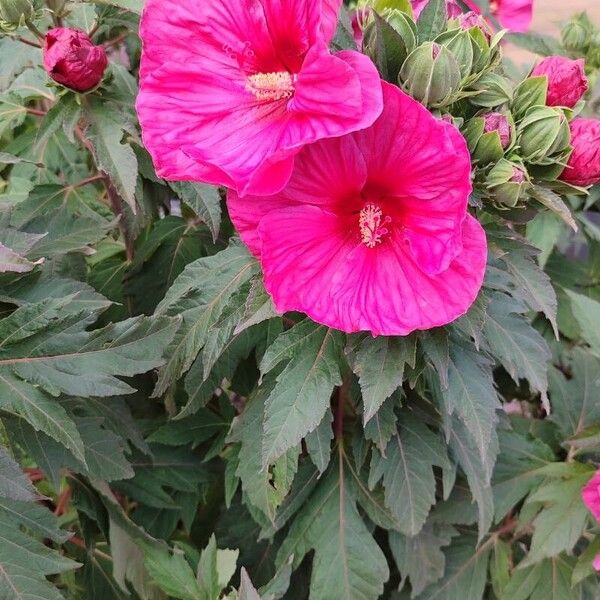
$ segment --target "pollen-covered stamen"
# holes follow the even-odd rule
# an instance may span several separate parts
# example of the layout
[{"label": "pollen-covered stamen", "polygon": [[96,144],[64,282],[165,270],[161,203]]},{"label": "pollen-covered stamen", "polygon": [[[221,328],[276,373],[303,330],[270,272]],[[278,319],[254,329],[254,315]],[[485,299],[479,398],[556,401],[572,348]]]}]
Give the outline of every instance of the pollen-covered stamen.
[{"label": "pollen-covered stamen", "polygon": [[297,76],[293,75],[286,71],[281,72],[263,73],[258,73],[247,77],[246,84],[246,89],[254,94],[257,99],[263,101],[273,101],[291,98],[294,93]]},{"label": "pollen-covered stamen", "polygon": [[389,234],[389,229],[385,226],[391,222],[390,216],[384,216],[382,210],[374,204],[368,204],[360,211],[359,222],[361,240],[368,248],[372,248],[381,243],[385,235]]}]

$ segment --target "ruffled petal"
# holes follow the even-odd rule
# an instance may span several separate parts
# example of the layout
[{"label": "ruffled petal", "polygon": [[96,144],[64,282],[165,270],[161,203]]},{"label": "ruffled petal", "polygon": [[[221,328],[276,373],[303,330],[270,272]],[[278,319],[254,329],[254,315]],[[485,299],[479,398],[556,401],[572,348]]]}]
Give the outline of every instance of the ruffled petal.
[{"label": "ruffled petal", "polygon": [[483,229],[474,218],[467,216],[462,227],[463,249],[445,272],[432,276],[426,275],[414,262],[399,239],[390,239],[375,248],[368,248],[360,242],[355,230],[338,215],[314,206],[304,206],[272,211],[260,221],[259,232],[262,243],[262,262],[266,289],[270,292],[278,311],[301,311],[317,322],[347,332],[369,331],[374,335],[406,335],[415,330],[441,326],[454,320],[466,312],[475,299],[482,284],[486,264],[487,246]]},{"label": "ruffled petal", "polygon": [[586,484],[582,490],[582,500],[586,506],[598,521],[600,521],[600,471],[597,471],[590,481]]},{"label": "ruffled petal", "polygon": [[271,211],[291,206],[306,204],[334,208],[348,199],[359,196],[367,177],[365,162],[352,137],[348,135],[332,139],[324,140],[305,149],[297,156],[292,177],[284,190],[273,196],[245,196],[241,198],[235,190],[229,190],[227,200],[229,214],[243,241],[256,256],[260,256],[260,239],[258,235],[258,226],[262,218]]},{"label": "ruffled petal", "polygon": [[526,32],[530,27],[533,16],[533,0],[498,0],[498,4],[495,13],[502,27],[513,32]]},{"label": "ruffled petal", "polygon": [[417,263],[425,273],[434,274],[445,270],[461,249],[462,224],[472,186],[470,156],[464,138],[454,126],[441,120],[434,119],[427,109],[394,86],[384,83],[384,108],[382,114],[372,127],[354,136],[365,157],[372,193],[394,197],[406,240]]},{"label": "ruffled petal", "polygon": [[323,35],[324,41],[328,44],[334,36],[337,28],[337,24],[340,10],[344,0],[322,0],[321,30]]}]

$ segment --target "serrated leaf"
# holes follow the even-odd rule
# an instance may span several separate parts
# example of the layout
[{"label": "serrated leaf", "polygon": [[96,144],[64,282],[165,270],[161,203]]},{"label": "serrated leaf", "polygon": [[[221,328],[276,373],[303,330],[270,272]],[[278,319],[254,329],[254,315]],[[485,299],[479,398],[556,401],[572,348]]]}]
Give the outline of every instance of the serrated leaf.
[{"label": "serrated leaf", "polygon": [[572,377],[568,380],[561,371],[553,366],[549,372],[550,395],[553,408],[553,412],[549,417],[558,427],[565,437],[569,437],[600,421],[600,402],[598,402],[598,395],[600,387],[600,360],[589,352],[577,347],[572,353]]},{"label": "serrated leaf", "polygon": [[87,114],[90,124],[87,133],[95,151],[98,168],[108,175],[117,192],[128,205],[133,213],[137,213],[137,205],[135,197],[138,167],[136,155],[130,145],[122,142],[124,131],[118,115],[111,111],[108,106],[99,102],[90,103]]},{"label": "serrated leaf", "polygon": [[280,317],[276,311],[271,297],[265,289],[261,278],[257,277],[252,280],[249,293],[248,293],[245,305],[245,309],[239,323],[236,327],[234,333],[237,334],[252,326],[273,318]]},{"label": "serrated leaf", "polygon": [[31,261],[15,252],[9,248],[0,243],[0,273],[26,273],[32,271],[37,266],[43,263],[45,259],[41,258],[36,261]]},{"label": "serrated leaf", "polygon": [[12,500],[33,501],[36,497],[36,491],[28,477],[23,472],[16,461],[12,458],[4,448],[0,445],[0,507],[4,497]]},{"label": "serrated leaf", "polygon": [[241,443],[236,474],[242,482],[242,487],[250,502],[263,513],[270,521],[274,521],[276,510],[286,496],[292,483],[297,466],[298,450],[293,448],[277,460],[271,469],[263,468],[262,454],[263,442],[262,426],[264,417],[265,399],[276,384],[275,378],[268,378],[258,390],[255,396],[251,398],[244,412],[234,422],[229,441],[236,441]]},{"label": "serrated leaf", "polygon": [[510,431],[499,430],[500,451],[493,475],[493,491],[495,506],[495,521],[499,522],[515,505],[531,491],[542,483],[544,476],[540,471],[543,467],[556,460],[552,449],[539,439],[531,438],[515,430]]},{"label": "serrated leaf", "polygon": [[210,329],[218,321],[230,298],[254,273],[257,264],[246,249],[238,245],[232,245],[228,249],[210,257],[200,259],[188,265],[175,281],[156,310],[156,315],[182,315],[182,324],[167,351],[167,361],[159,371],[158,379],[154,392],[155,397],[163,394],[171,384],[189,368],[208,339]]},{"label": "serrated leaf", "polygon": [[578,230],[578,226],[570,209],[561,197],[551,190],[538,186],[534,186],[532,191],[530,192],[532,196],[561,219],[576,232]]},{"label": "serrated leaf", "polygon": [[363,336],[356,340],[351,340],[348,352],[353,371],[359,378],[364,407],[363,424],[367,424],[388,397],[402,385],[405,364],[410,364],[414,369],[416,357],[416,336],[407,337]]},{"label": "serrated leaf", "polygon": [[356,508],[356,499],[347,485],[343,465],[336,460],[311,497],[296,517],[278,553],[277,562],[280,566],[294,555],[294,565],[298,565],[311,549],[315,551],[312,566],[310,596],[316,600],[331,598],[332,590],[337,599],[356,600],[376,600],[381,594],[389,573],[384,554],[373,539]]},{"label": "serrated leaf", "polygon": [[402,578],[402,584],[409,578],[413,597],[419,594],[430,585],[443,577],[445,570],[445,557],[441,549],[449,545],[457,533],[451,526],[428,523],[415,537],[409,537],[391,530],[388,535],[389,544],[395,561]]},{"label": "serrated leaf", "polygon": [[176,550],[172,555],[168,550],[155,547],[145,547],[144,552],[144,561],[150,575],[155,582],[164,592],[181,600],[212,600],[203,591],[197,582],[193,571],[182,553]]},{"label": "serrated leaf", "polygon": [[583,339],[590,345],[595,353],[600,357],[600,328],[598,325],[600,322],[600,303],[592,298],[566,289],[565,292],[570,301],[573,315],[580,326]]},{"label": "serrated leaf", "polygon": [[282,361],[289,361],[277,378],[275,386],[265,401],[264,434],[263,443],[263,466],[267,466],[288,450],[298,444],[304,436],[316,428],[321,421],[328,407],[333,388],[342,383],[339,361],[343,337],[341,333],[305,320],[279,336],[267,350],[261,363],[261,373],[267,373]]},{"label": "serrated leaf", "polygon": [[491,538],[477,548],[475,536],[463,535],[453,541],[451,545],[445,549],[446,569],[444,577],[439,581],[429,587],[417,597],[417,600],[482,600],[486,584],[486,577],[491,547]]},{"label": "serrated leaf", "polygon": [[435,479],[432,469],[434,465],[447,470],[450,466],[444,442],[424,424],[408,411],[403,411],[399,416],[397,432],[387,445],[385,458],[375,451],[372,455],[369,486],[372,490],[374,486],[383,477],[386,504],[398,521],[398,529],[407,536],[417,535],[423,526],[431,508],[435,502]]},{"label": "serrated leaf", "polygon": [[577,469],[575,463],[571,477],[551,480],[543,485],[528,497],[526,504],[537,503],[543,504],[543,508],[533,522],[534,530],[529,554],[523,564],[533,564],[544,558],[548,558],[559,554],[564,551],[570,552],[581,536],[588,518],[588,512],[581,498],[581,490],[594,471],[582,469]]},{"label": "serrated leaf", "polygon": [[527,379],[532,389],[541,393],[543,403],[549,413],[547,393],[548,384],[547,371],[551,354],[545,339],[529,324],[525,318],[518,315],[518,307],[514,307],[514,302],[503,296],[495,295],[487,311],[487,317],[484,327],[484,334],[491,353],[497,357],[516,383],[522,378]]},{"label": "serrated leaf", "polygon": [[364,433],[365,439],[373,442],[377,447],[380,453],[385,457],[387,445],[397,429],[396,425],[397,419],[395,409],[399,404],[398,399],[395,395],[386,400],[374,416],[364,427]]},{"label": "serrated leaf", "polygon": [[[451,421],[448,441],[451,452],[465,474],[473,497],[478,507],[478,516],[479,540],[488,531],[492,523],[494,512],[494,504],[492,491],[490,483],[491,472],[489,470],[489,465],[482,461],[481,454],[465,424],[455,416]],[[498,450],[497,446],[490,449],[490,453],[495,456]]]},{"label": "serrated leaf", "polygon": [[197,184],[186,182],[170,183],[171,187],[181,198],[183,202],[189,206],[208,227],[212,234],[214,242],[218,238],[221,220],[221,200],[218,188],[205,184]]},{"label": "serrated leaf", "polygon": [[306,436],[305,441],[308,453],[313,463],[319,470],[321,474],[325,472],[330,461],[331,455],[331,442],[334,437],[332,425],[333,421],[333,415],[330,409],[325,415],[321,422],[316,429],[311,432]]}]

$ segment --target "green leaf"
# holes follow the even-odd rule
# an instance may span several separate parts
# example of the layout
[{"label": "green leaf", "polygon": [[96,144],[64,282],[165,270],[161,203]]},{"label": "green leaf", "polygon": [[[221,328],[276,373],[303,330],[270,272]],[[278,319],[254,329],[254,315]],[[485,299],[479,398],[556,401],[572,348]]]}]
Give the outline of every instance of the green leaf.
[{"label": "green leaf", "polygon": [[494,508],[494,501],[490,481],[491,473],[488,465],[482,460],[481,453],[463,422],[456,417],[453,416],[448,434],[450,450],[457,462],[465,473],[472,495],[478,506],[479,520],[478,524],[480,540],[488,530],[493,520]]},{"label": "green leaf", "polygon": [[530,192],[533,197],[559,217],[572,229],[576,232],[578,228],[577,224],[572,214],[570,209],[560,196],[551,190],[540,186],[534,186],[532,191]]},{"label": "green leaf", "polygon": [[37,266],[43,263],[45,259],[41,258],[36,261],[31,261],[15,252],[9,248],[0,243],[0,273],[26,273],[32,271]]},{"label": "green leaf", "polygon": [[581,498],[581,490],[593,473],[593,469],[588,470],[575,462],[570,465],[570,477],[550,480],[529,496],[525,506],[533,503],[542,505],[543,507],[533,522],[534,530],[529,554],[523,564],[533,564],[545,558],[553,557],[564,551],[570,552],[581,536],[588,518],[588,512]]},{"label": "green leaf", "polygon": [[394,531],[388,532],[388,539],[393,556],[404,583],[409,577],[413,596],[418,595],[430,585],[443,577],[445,570],[445,556],[441,549],[449,545],[457,533],[451,526],[427,523],[415,537],[409,537]]},{"label": "green leaf", "polygon": [[36,491],[29,479],[23,472],[16,461],[12,458],[4,448],[0,445],[0,506],[3,498],[15,500],[32,501],[36,498]]},{"label": "green leaf", "polygon": [[0,508],[1,518],[4,523],[10,523],[17,526],[22,526],[34,534],[44,538],[49,539],[58,544],[62,544],[71,537],[71,533],[59,528],[58,520],[48,508],[38,503],[13,500],[2,498],[0,501]]},{"label": "green leaf", "polygon": [[47,581],[45,576],[64,572],[76,568],[78,564],[46,546],[41,542],[23,532],[13,518],[0,511],[0,593],[2,597],[18,600],[23,599],[44,598],[44,600],[59,600],[63,598],[56,588]]},{"label": "green leaf", "polygon": [[278,553],[277,562],[280,566],[292,556],[297,566],[311,549],[315,551],[312,566],[310,597],[316,600],[331,598],[332,590],[336,599],[357,600],[376,600],[383,593],[383,587],[389,576],[385,556],[369,532],[356,508],[356,499],[347,483],[343,465],[336,460],[331,466],[328,473],[294,520],[289,532]]},{"label": "green leaf", "polygon": [[455,539],[450,546],[444,552],[446,560],[446,569],[445,576],[439,581],[427,588],[416,600],[482,600],[486,584],[486,576],[493,537],[478,547],[474,536],[464,535],[459,538]]},{"label": "green leaf", "polygon": [[155,431],[148,437],[148,441],[166,445],[181,446],[189,444],[195,447],[204,442],[217,435],[227,432],[230,426],[230,422],[214,412],[207,409],[200,409],[195,415],[185,418],[170,421]]},{"label": "green leaf", "polygon": [[166,353],[167,361],[159,371],[158,379],[154,392],[154,397],[163,394],[174,381],[187,371],[208,339],[211,329],[218,321],[233,294],[253,276],[257,263],[243,246],[233,245],[226,250],[210,257],[200,259],[188,265],[175,281],[156,310],[156,315],[181,315],[182,323]]},{"label": "green leaf", "polygon": [[141,14],[143,9],[145,0],[93,0],[94,4],[105,5],[110,5],[126,9],[133,12],[137,14]]},{"label": "green leaf", "polygon": [[316,429],[311,432],[306,436],[305,441],[307,450],[312,461],[322,475],[325,471],[330,462],[331,454],[331,443],[334,437],[332,425],[333,421],[333,414],[329,409]]},{"label": "green leaf", "polygon": [[574,292],[570,290],[564,290],[570,301],[573,315],[580,326],[583,339],[588,343],[596,354],[600,357],[600,327],[597,326],[600,321],[600,302],[589,297]]},{"label": "green leaf", "polygon": [[168,550],[156,547],[145,547],[144,552],[144,561],[150,575],[157,585],[167,594],[182,600],[212,600],[210,596],[205,594],[196,580],[194,573],[181,551],[175,550],[172,555]]},{"label": "green leaf", "polygon": [[386,400],[381,407],[369,422],[364,427],[364,437],[375,444],[382,455],[385,455],[387,445],[394,434],[397,430],[396,424],[397,420],[395,409],[399,404],[398,398],[394,395]]},{"label": "green leaf", "polygon": [[238,593],[238,600],[262,600],[252,583],[245,568],[242,566],[241,572],[241,576],[240,587]]},{"label": "green leaf", "polygon": [[375,337],[364,335],[351,340],[347,352],[354,372],[359,378],[364,407],[363,421],[366,425],[376,413],[387,398],[402,385],[405,363],[414,368],[416,357],[416,337],[387,337],[383,336]]},{"label": "green leaf", "polygon": [[92,102],[87,113],[89,123],[88,136],[94,148],[96,161],[99,169],[108,175],[117,192],[129,206],[135,215],[137,211],[137,205],[135,196],[138,166],[136,155],[130,145],[122,142],[124,131],[119,115],[110,110],[108,105],[98,102]]},{"label": "green leaf", "polygon": [[264,433],[263,444],[263,467],[268,465],[300,442],[303,437],[317,427],[325,415],[334,387],[342,383],[339,364],[343,337],[341,333],[305,320],[279,336],[267,350],[261,363],[261,373],[266,374],[283,361],[288,361],[283,370],[277,377],[275,386],[265,401]]},{"label": "green leaf", "polygon": [[519,312],[518,307],[506,296],[496,294],[493,298],[487,312],[487,317],[484,327],[484,335],[489,346],[490,353],[497,357],[516,383],[522,378],[527,379],[532,389],[541,393],[543,402],[549,412],[547,393],[548,384],[547,375],[548,364],[551,357],[550,351],[544,338],[522,317],[514,313]]},{"label": "green leaf", "polygon": [[298,449],[292,448],[275,462],[271,469],[263,468],[262,455],[263,438],[262,427],[266,399],[276,384],[274,378],[268,378],[251,399],[245,410],[234,422],[229,440],[241,443],[236,474],[241,479],[242,487],[250,502],[263,513],[270,521],[274,520],[277,507],[281,504],[289,491],[297,466]]},{"label": "green leaf", "polygon": [[493,491],[495,507],[495,521],[498,522],[521,500],[533,489],[542,483],[544,476],[539,470],[555,460],[554,452],[543,441],[529,437],[516,430],[499,430],[500,451],[493,476]]},{"label": "green leaf", "polygon": [[435,479],[432,469],[434,465],[448,470],[450,466],[445,446],[441,438],[432,432],[424,423],[407,411],[403,411],[399,416],[397,432],[387,445],[385,457],[374,451],[372,455],[369,485],[371,489],[383,477],[386,505],[397,519],[399,530],[406,535],[415,536],[420,532],[435,501]]},{"label": "green leaf", "polygon": [[209,229],[215,242],[219,234],[221,219],[221,201],[218,188],[205,184],[197,184],[186,182],[179,183],[171,183],[171,188],[180,196],[184,203],[190,207],[206,225]]},{"label": "green leaf", "polygon": [[577,347],[572,352],[572,375],[568,380],[561,371],[553,367],[549,371],[550,394],[553,411],[549,418],[556,424],[565,437],[570,437],[599,422],[600,418],[600,404],[597,400],[599,386],[598,373],[600,373],[600,360],[589,352]]},{"label": "green leaf", "polygon": [[421,13],[417,21],[417,29],[420,42],[434,40],[444,29],[448,18],[446,4],[445,0],[430,0]]}]

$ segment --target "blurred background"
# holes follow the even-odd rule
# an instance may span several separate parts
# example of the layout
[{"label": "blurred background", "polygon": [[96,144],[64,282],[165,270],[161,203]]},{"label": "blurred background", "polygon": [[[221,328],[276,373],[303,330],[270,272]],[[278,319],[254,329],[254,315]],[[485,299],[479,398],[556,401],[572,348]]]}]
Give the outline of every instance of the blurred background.
[{"label": "blurred background", "polygon": [[[534,0],[534,16],[530,31],[540,32],[559,37],[560,25],[576,13],[586,11],[593,23],[600,26],[600,0]],[[511,45],[505,49],[507,55],[518,65],[525,63],[531,64],[536,61],[534,55]]]}]

